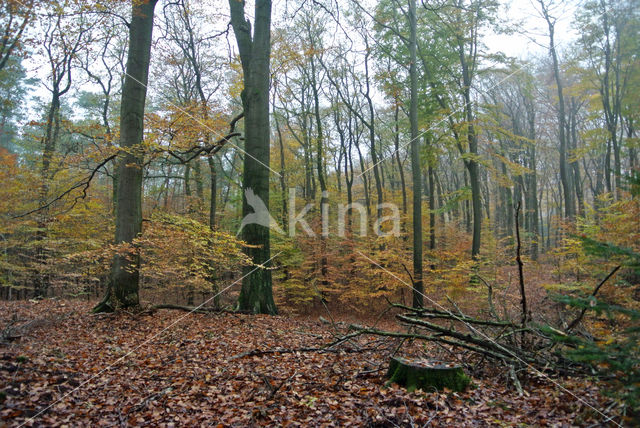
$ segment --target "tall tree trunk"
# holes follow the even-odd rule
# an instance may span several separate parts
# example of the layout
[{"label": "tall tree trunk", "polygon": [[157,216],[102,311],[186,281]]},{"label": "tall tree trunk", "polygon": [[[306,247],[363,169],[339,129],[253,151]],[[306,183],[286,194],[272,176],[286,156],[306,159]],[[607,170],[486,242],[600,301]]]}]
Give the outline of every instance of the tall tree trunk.
[{"label": "tall tree trunk", "polygon": [[565,212],[565,217],[572,220],[575,216],[575,206],[573,197],[574,193],[572,185],[571,174],[567,158],[566,118],[565,111],[565,105],[561,75],[555,44],[555,22],[549,14],[547,7],[543,0],[539,0],[542,8],[543,16],[548,25],[550,43],[549,48],[552,59],[554,78],[556,82],[558,101],[558,125],[560,144],[559,152],[560,156],[560,179],[562,186],[564,198]]},{"label": "tall tree trunk", "polygon": [[[329,203],[327,186],[326,181],[326,174],[324,166],[324,155],[323,144],[324,140],[323,129],[320,113],[319,95],[316,72],[316,65],[313,56],[310,58],[311,72],[311,84],[314,101],[314,113],[316,124],[316,163],[317,171],[321,192],[321,197],[320,204],[321,208],[322,230],[320,235],[321,243],[321,267],[322,285],[326,287],[328,283],[327,277],[328,273],[328,264],[326,243],[326,239],[328,235],[328,213]],[[311,47],[315,52],[315,46],[313,42],[313,37],[310,33],[311,41]]]},{"label": "tall tree trunk", "polygon": [[[436,220],[435,193],[434,168],[430,164],[428,167],[428,176],[429,198],[429,248],[432,252],[436,247],[436,243],[435,220]],[[432,269],[435,269],[435,266],[432,266]]]},{"label": "tall tree trunk", "polygon": [[375,142],[375,113],[374,104],[371,95],[369,72],[369,56],[371,51],[368,44],[368,38],[365,37],[366,52],[364,64],[365,68],[365,82],[366,86],[365,97],[366,98],[369,112],[369,118],[366,124],[369,131],[370,149],[371,158],[373,165],[372,167],[376,189],[377,199],[377,219],[382,217],[383,189],[380,169],[381,167],[380,162],[378,159],[377,150]]},{"label": "tall tree trunk", "polygon": [[194,160],[193,168],[194,174],[194,179],[196,187],[196,195],[198,200],[197,202],[198,208],[201,208],[201,204],[204,197],[204,188],[202,178],[202,174],[201,163],[200,158]]},{"label": "tall tree trunk", "polygon": [[191,176],[191,167],[190,163],[186,163],[184,171],[184,199],[185,199],[184,203],[186,210],[186,212],[191,213],[193,209],[192,204]]},{"label": "tall tree trunk", "polygon": [[527,201],[526,206],[528,219],[528,230],[531,235],[530,254],[533,260],[537,260],[538,257],[539,225],[538,219],[539,215],[537,182],[536,165],[536,154],[535,145],[533,145],[529,150],[529,163],[528,167],[532,171],[526,175],[527,185]]},{"label": "tall tree trunk", "polygon": [[210,196],[209,219],[209,226],[211,230],[215,229],[216,222],[217,196],[217,175],[216,168],[213,156],[208,156],[207,160],[210,172]]},{"label": "tall tree trunk", "polygon": [[[473,235],[471,255],[476,259],[480,252],[481,240],[482,216],[482,208],[479,169],[479,165],[476,159],[478,152],[478,141],[476,132],[473,124],[474,118],[470,92],[471,92],[471,73],[467,66],[463,64],[463,70],[468,69],[462,73],[466,76],[464,84],[465,84],[464,95],[467,125],[467,135],[469,146],[470,159],[465,161],[465,165],[469,174],[469,179],[471,187],[471,196],[473,223],[472,231]],[[462,54],[461,58],[465,57]]]},{"label": "tall tree trunk", "polygon": [[371,200],[369,188],[369,181],[368,176],[366,170],[366,166],[364,162],[364,157],[360,148],[359,142],[356,139],[355,144],[358,153],[361,176],[363,180],[363,184],[365,200],[367,219],[370,219],[370,208]]},{"label": "tall tree trunk", "polygon": [[[575,192],[578,208],[578,215],[583,216],[585,212],[584,198],[579,163],[576,159],[569,163],[571,170],[573,181],[573,185]],[[574,98],[571,98],[570,138],[571,143],[570,146],[570,151],[576,153],[578,143],[577,124],[578,106],[577,106]]]},{"label": "tall tree trunk", "polygon": [[56,150],[56,146],[59,134],[60,116],[60,94],[58,86],[56,82],[54,82],[51,101],[48,112],[44,139],[43,144],[40,195],[40,210],[38,214],[35,251],[35,259],[38,264],[34,273],[34,297],[45,297],[50,284],[50,277],[44,272],[49,256],[48,252],[43,242],[47,239],[50,220],[49,208],[46,205],[51,181],[54,175],[51,170],[51,163]]},{"label": "tall tree trunk", "polygon": [[[145,105],[151,50],[154,10],[157,0],[150,0],[144,3],[132,2],[132,15],[129,27],[129,44],[126,71],[122,92],[120,126],[120,145],[123,150],[117,173],[118,178],[115,240],[116,244],[132,244],[142,231],[142,206],[143,154],[141,146],[143,138]],[[106,311],[121,307],[137,306],[139,302],[139,280],[140,258],[136,250],[131,254],[115,256],[112,265],[111,282],[103,302],[94,308],[95,311]]]},{"label": "tall tree trunk", "polygon": [[418,90],[417,59],[417,33],[416,0],[409,0],[409,15],[410,37],[409,43],[410,61],[410,112],[409,117],[410,121],[411,147],[411,164],[413,188],[413,307],[418,308],[423,307],[423,295],[424,291],[423,280],[422,201],[422,177],[420,163],[418,126]]},{"label": "tall tree trunk", "polygon": [[[637,152],[633,144],[630,144],[628,149],[629,159],[629,165],[631,170],[635,169],[638,163],[637,156]],[[633,139],[635,134],[634,125],[632,118],[627,118],[627,139],[629,140]]]},{"label": "tall tree trunk", "polygon": [[[404,169],[400,157],[400,146],[399,141],[400,137],[399,126],[399,112],[400,108],[399,101],[396,97],[395,101],[394,116],[394,135],[395,157],[400,177],[401,182],[402,200],[402,206],[403,214],[406,218],[407,212],[407,200],[406,185],[404,173]],[[403,220],[403,230],[406,230],[405,222]]]},{"label": "tall tree trunk", "polygon": [[[270,140],[269,113],[270,56],[271,48],[270,28],[271,22],[271,0],[256,0],[254,12],[254,31],[252,36],[250,23],[245,17],[245,1],[229,0],[232,26],[235,34],[243,69],[244,88],[242,92],[242,99],[245,115],[245,148],[243,180],[243,189],[244,195],[242,211],[243,217],[254,212],[246,199],[247,191],[251,190],[268,208],[269,204],[269,180]],[[255,313],[276,314],[277,309],[273,299],[271,270],[267,269],[270,265],[270,232],[268,227],[257,224],[247,224],[242,230],[243,240],[251,246],[245,250],[254,263],[263,267],[257,269],[252,266],[246,267],[238,302],[238,309]],[[256,213],[267,217],[268,224],[268,213]]]},{"label": "tall tree trunk", "polygon": [[274,118],[278,138],[278,142],[280,162],[280,180],[279,178],[282,203],[281,219],[285,233],[288,233],[289,223],[287,219],[288,209],[285,170],[285,158],[284,141],[277,115],[275,113],[275,101],[273,105],[274,113]]}]

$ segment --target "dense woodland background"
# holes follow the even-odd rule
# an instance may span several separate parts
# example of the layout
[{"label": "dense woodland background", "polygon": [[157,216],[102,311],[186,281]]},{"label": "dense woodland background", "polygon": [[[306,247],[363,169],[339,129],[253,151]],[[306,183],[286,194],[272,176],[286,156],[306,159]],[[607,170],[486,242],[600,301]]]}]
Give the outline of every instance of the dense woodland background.
[{"label": "dense woodland background", "polygon": [[[489,315],[506,323],[555,325],[548,336],[574,334],[579,322],[586,321],[575,340],[588,340],[594,365],[605,341],[626,357],[638,350],[637,310],[640,299],[640,205],[638,201],[640,96],[640,6],[636,0],[608,0],[504,2],[491,0],[381,1],[296,0],[254,3],[186,0],[133,2],[109,1],[69,1],[45,2],[4,0],[0,20],[0,296],[6,300],[58,297],[103,300],[99,310],[158,303],[270,313],[376,316],[393,301],[408,307],[438,306],[475,316]],[[252,211],[244,190],[249,188],[267,204],[277,228],[249,225],[239,231],[243,217]],[[495,42],[509,36],[530,42],[534,52],[508,57]],[[543,364],[525,336],[511,344],[529,364]],[[313,205],[304,217],[314,236],[300,223],[289,224],[308,202]],[[628,365],[606,369],[638,372],[638,361],[620,357]],[[329,234],[322,234],[322,205],[329,208]],[[391,219],[394,207],[400,217],[400,234],[394,235]],[[342,210],[339,206],[360,203],[364,210]],[[637,377],[626,382],[637,398]],[[343,235],[338,226],[341,213],[346,215]]]}]

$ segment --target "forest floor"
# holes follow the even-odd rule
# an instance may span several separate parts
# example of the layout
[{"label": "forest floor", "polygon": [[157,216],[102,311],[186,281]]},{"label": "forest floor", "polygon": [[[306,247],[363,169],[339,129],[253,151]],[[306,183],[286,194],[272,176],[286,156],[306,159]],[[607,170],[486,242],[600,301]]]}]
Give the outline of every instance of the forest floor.
[{"label": "forest floor", "polygon": [[[225,313],[213,314],[195,314],[166,310],[137,314],[125,313],[90,315],[91,303],[71,300],[44,300],[39,302],[0,302],[0,326],[13,340],[0,344],[0,426],[366,426],[571,426],[606,425],[600,412],[609,413],[610,401],[600,395],[596,384],[580,379],[552,379],[521,375],[524,394],[520,396],[501,370],[490,364],[476,364],[471,387],[464,393],[418,391],[411,393],[396,385],[384,388],[388,357],[398,346],[398,341],[377,337],[363,337],[339,347],[333,352],[295,349],[320,348],[332,341],[337,333],[333,326],[308,317],[252,316]],[[284,349],[288,352],[252,355],[248,352]],[[413,352],[431,352],[424,345],[413,344]],[[451,354],[452,359],[467,357]]]}]

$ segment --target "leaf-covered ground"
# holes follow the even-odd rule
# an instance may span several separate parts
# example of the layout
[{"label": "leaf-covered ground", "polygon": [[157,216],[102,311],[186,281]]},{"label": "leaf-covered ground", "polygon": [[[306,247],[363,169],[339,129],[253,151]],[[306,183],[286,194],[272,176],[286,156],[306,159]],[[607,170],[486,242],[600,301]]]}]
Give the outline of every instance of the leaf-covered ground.
[{"label": "leaf-covered ground", "polygon": [[[397,348],[398,342],[381,338],[363,338],[340,347],[338,352],[308,351],[246,355],[256,350],[318,348],[331,341],[336,331],[315,319],[221,314],[194,314],[165,310],[149,314],[89,314],[90,304],[85,302],[48,300],[39,302],[0,302],[0,327],[11,340],[0,345],[0,426],[211,426],[516,426],[520,425],[565,426],[600,424],[604,419],[595,409],[607,412],[608,402],[597,394],[597,386],[577,379],[558,380],[568,393],[547,380],[529,377],[523,382],[524,395],[519,396],[498,369],[486,368],[473,379],[473,387],[464,393],[408,392],[395,385],[384,389],[386,367],[389,355]],[[423,349],[414,344],[414,351]]]}]

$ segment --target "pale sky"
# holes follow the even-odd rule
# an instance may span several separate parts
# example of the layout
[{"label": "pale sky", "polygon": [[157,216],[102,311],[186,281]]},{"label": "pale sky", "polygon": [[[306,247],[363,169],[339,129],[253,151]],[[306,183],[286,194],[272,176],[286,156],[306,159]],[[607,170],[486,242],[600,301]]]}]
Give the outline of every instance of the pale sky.
[{"label": "pale sky", "polygon": [[[500,14],[503,19],[502,25],[512,24],[518,31],[512,34],[488,34],[483,37],[483,41],[490,52],[500,52],[521,59],[547,55],[549,42],[546,23],[538,14],[538,0],[503,0]],[[552,14],[557,17],[556,32],[556,44],[560,53],[576,38],[576,31],[570,26],[574,15],[577,0],[557,0],[558,6],[554,8]],[[48,68],[45,61],[36,55],[24,62],[30,76],[36,75],[42,81],[46,81],[48,74]],[[31,94],[40,97],[47,103],[49,94],[42,83],[35,87]],[[278,14],[282,7],[287,4],[287,0],[274,0],[274,14]],[[75,70],[74,75],[76,81],[87,81],[82,71]],[[34,111],[36,106],[30,102],[30,108],[29,119],[37,118],[38,112]],[[97,90],[98,88],[92,88],[90,84],[86,84],[80,89]],[[233,36],[231,34],[230,39],[232,47],[235,51]],[[226,1],[218,0],[221,7],[226,5]],[[248,4],[247,11],[252,13],[252,8]],[[274,24],[277,25],[278,19],[274,17]],[[155,31],[155,35],[159,35],[159,31]],[[370,0],[361,0],[365,3]],[[341,2],[350,0],[337,0]],[[156,9],[160,10],[161,5]]]},{"label": "pale sky", "polygon": [[[539,13],[539,6],[537,0],[507,0],[504,4],[502,14],[504,14],[504,23],[513,23],[517,32],[513,34],[497,34],[487,35],[483,40],[491,52],[502,52],[510,56],[522,59],[532,56],[539,56],[548,54],[549,41],[547,24]],[[575,1],[568,1],[560,0],[552,15],[557,18],[555,33],[556,48],[561,52],[577,38],[577,33],[571,26],[571,22],[575,13],[576,5]]]}]

